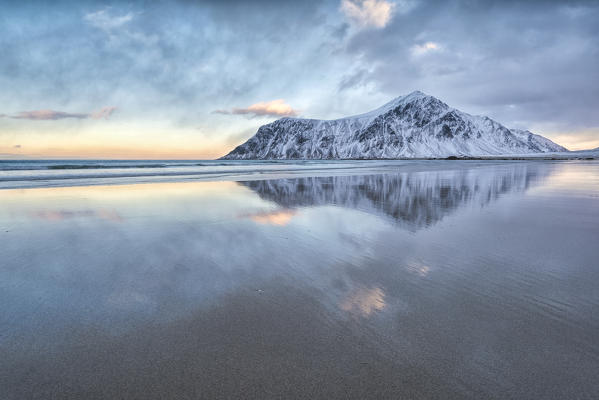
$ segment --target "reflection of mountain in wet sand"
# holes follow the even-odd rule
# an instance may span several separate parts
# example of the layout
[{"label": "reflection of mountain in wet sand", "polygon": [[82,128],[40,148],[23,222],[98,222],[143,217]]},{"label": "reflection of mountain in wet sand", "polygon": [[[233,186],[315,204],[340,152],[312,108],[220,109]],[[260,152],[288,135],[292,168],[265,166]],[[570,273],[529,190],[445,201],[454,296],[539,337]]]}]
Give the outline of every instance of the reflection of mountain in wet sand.
[{"label": "reflection of mountain in wet sand", "polygon": [[487,205],[502,195],[511,192],[523,192],[550,173],[546,169],[542,170],[531,164],[517,164],[494,168],[473,168],[469,169],[395,173],[360,176],[313,177],[240,182],[242,184],[258,193],[261,198],[274,202],[282,207],[287,208],[333,205],[359,209],[366,212],[388,216],[412,229],[417,229],[436,223],[462,206],[469,204]]}]

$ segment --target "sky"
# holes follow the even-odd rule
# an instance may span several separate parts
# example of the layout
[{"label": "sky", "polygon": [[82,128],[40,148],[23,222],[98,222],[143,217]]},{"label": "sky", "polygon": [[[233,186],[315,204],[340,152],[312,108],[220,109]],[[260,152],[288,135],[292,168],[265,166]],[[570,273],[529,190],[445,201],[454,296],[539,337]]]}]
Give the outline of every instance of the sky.
[{"label": "sky", "polygon": [[599,147],[599,1],[492,1],[356,0],[288,1],[279,0],[153,1],[106,2],[92,1],[0,1],[0,158],[64,158],[209,159],[222,156],[253,135],[259,126],[285,116],[331,119],[370,111],[399,96],[420,90],[468,113],[486,115],[511,128],[529,129],[573,150]]}]

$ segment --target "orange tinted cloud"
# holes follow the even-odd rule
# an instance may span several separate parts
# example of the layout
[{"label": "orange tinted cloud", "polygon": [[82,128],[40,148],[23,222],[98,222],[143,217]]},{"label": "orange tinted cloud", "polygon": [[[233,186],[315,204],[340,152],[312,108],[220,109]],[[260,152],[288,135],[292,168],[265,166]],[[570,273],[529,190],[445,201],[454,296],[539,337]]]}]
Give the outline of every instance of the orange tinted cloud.
[{"label": "orange tinted cloud", "polygon": [[116,109],[116,107],[112,106],[106,106],[108,107],[104,107],[97,111],[93,112],[89,114],[89,117],[93,119],[108,119]]},{"label": "orange tinted cloud", "polygon": [[10,118],[18,119],[39,120],[55,120],[67,118],[85,119],[89,115],[81,113],[69,113],[65,112],[46,109],[47,110],[43,110],[23,111],[18,113]]},{"label": "orange tinted cloud", "polygon": [[57,120],[69,118],[82,119],[89,119],[87,118],[98,119],[103,118],[107,120],[116,109],[116,107],[110,106],[108,107],[104,107],[97,111],[89,113],[72,113],[47,109],[41,110],[23,111],[9,117],[15,119],[42,120]]},{"label": "orange tinted cloud", "polygon": [[234,108],[230,111],[226,110],[217,110],[213,113],[224,114],[250,115],[255,116],[272,116],[276,117],[291,116],[295,116],[299,113],[295,110],[282,99],[278,99],[267,102],[261,102],[253,104],[246,108]]},{"label": "orange tinted cloud", "polygon": [[417,56],[425,54],[429,52],[435,51],[440,49],[440,47],[437,43],[429,41],[419,45],[415,45],[411,47],[411,50],[412,54]]},{"label": "orange tinted cloud", "polygon": [[362,27],[366,27],[383,28],[390,22],[394,8],[394,3],[384,0],[342,0],[341,5],[341,11],[350,19],[358,25]]}]

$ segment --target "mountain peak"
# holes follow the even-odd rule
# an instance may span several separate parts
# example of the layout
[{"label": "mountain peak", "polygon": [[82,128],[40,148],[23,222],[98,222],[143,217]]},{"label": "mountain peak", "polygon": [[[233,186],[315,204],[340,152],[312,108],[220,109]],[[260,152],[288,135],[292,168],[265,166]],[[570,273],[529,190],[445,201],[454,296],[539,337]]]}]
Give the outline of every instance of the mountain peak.
[{"label": "mountain peak", "polygon": [[416,97],[432,97],[419,90],[414,90],[416,91],[413,91],[407,95],[403,96],[404,97],[408,98],[409,97],[415,98]]},{"label": "mountain peak", "polygon": [[564,148],[540,136],[527,131],[511,130],[489,118],[470,115],[453,108],[436,98],[419,91],[414,91],[406,95],[398,97],[375,110],[362,114],[334,120],[322,120],[297,118],[281,119],[261,127],[254,136],[227,155],[226,159],[297,159],[390,158],[429,158],[453,156],[469,156],[523,154],[567,151]]},{"label": "mountain peak", "polygon": [[439,107],[444,108],[450,108],[446,104],[433,96],[424,93],[417,90],[406,95],[400,96],[386,103],[382,106],[372,111],[351,117],[347,118],[373,118],[392,110],[400,106],[412,103],[434,104]]},{"label": "mountain peak", "polygon": [[420,102],[427,103],[433,103],[445,108],[449,108],[449,106],[442,101],[435,97],[427,94],[421,91],[416,90],[404,96],[395,99],[402,103]]},{"label": "mountain peak", "polygon": [[396,104],[408,102],[425,98],[435,98],[432,96],[430,96],[418,90],[414,91],[413,91],[406,95],[400,96],[395,98],[386,104],[396,103]]}]

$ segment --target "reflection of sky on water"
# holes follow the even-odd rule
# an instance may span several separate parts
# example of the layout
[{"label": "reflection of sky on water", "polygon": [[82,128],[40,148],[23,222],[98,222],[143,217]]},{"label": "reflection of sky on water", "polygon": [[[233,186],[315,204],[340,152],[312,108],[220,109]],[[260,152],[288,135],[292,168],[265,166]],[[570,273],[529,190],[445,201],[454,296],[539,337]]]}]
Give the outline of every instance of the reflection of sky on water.
[{"label": "reflection of sky on water", "polygon": [[382,289],[378,287],[373,288],[359,288],[351,291],[341,302],[339,306],[344,311],[359,314],[364,316],[368,316],[374,312],[379,311],[384,309],[385,303],[384,299],[385,295]]},{"label": "reflection of sky on water", "polygon": [[[315,301],[326,318],[344,320],[383,335],[391,347],[423,362],[452,362],[466,373],[508,362],[519,351],[493,352],[493,347],[512,334],[525,345],[542,352],[544,341],[554,341],[565,334],[577,341],[579,350],[598,349],[588,338],[589,331],[599,328],[596,260],[599,238],[598,167],[580,164],[508,163],[499,167],[360,176],[309,178],[245,182],[179,183],[0,191],[0,223],[2,237],[0,277],[0,348],[24,340],[45,347],[59,344],[65,329],[87,327],[117,335],[148,323],[168,323],[217,306],[233,296],[256,296],[285,306],[289,293],[281,288],[288,287]],[[514,333],[513,321],[526,321],[530,315],[539,316],[538,329],[555,331],[542,340],[524,323],[522,330]],[[557,347],[555,357],[576,354],[580,365],[595,366],[586,355]],[[567,176],[573,187],[583,178],[589,190],[583,194],[567,191]],[[300,306],[294,303],[281,309],[292,312]],[[535,365],[542,360],[535,358],[524,366]],[[456,354],[442,353],[447,347]]]},{"label": "reflection of sky on water", "polygon": [[297,213],[295,210],[280,209],[282,210],[278,210],[263,212],[258,212],[253,214],[245,215],[240,216],[243,218],[248,218],[257,223],[262,224],[267,224],[283,226],[287,225]]},{"label": "reflection of sky on water", "polygon": [[[229,182],[152,184],[132,186],[70,188],[3,191],[2,223],[9,228],[5,235],[2,252],[6,261],[1,271],[8,286],[8,302],[15,302],[19,313],[28,307],[48,306],[54,301],[61,305],[63,317],[92,318],[96,312],[112,319],[111,306],[123,311],[162,313],[157,305],[170,308],[164,316],[171,316],[240,286],[258,286],[260,282],[279,275],[322,289],[325,297],[333,296],[332,303],[347,311],[359,311],[366,315],[383,309],[385,281],[355,281],[351,271],[366,269],[390,252],[396,258],[395,265],[414,276],[425,277],[434,269],[421,261],[421,241],[409,235],[415,229],[431,226],[461,208],[476,205],[465,217],[479,212],[476,207],[491,204],[502,195],[519,195],[553,170],[525,164],[492,169],[440,171],[378,175],[288,179],[246,182],[241,185]],[[424,232],[421,239],[429,246],[440,246],[445,241],[427,239],[442,231]],[[41,294],[45,305],[40,305],[27,291]],[[444,250],[431,248],[433,255]]]},{"label": "reflection of sky on water", "polygon": [[31,216],[38,218],[51,221],[58,221],[71,218],[84,218],[88,217],[106,219],[119,222],[123,221],[122,217],[114,210],[107,210],[103,209],[93,210],[87,209],[89,210],[80,210],[76,211],[64,210],[40,210],[32,213]]}]

